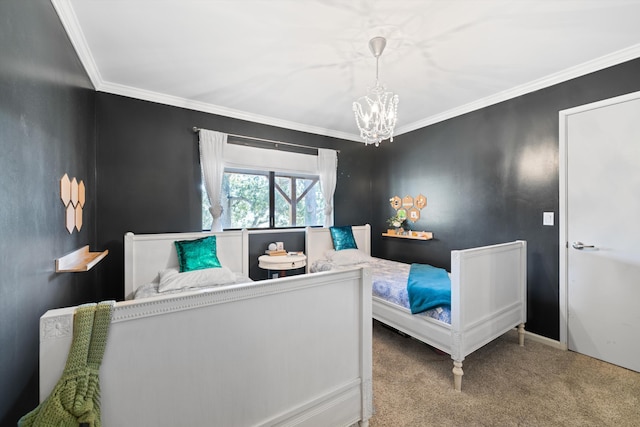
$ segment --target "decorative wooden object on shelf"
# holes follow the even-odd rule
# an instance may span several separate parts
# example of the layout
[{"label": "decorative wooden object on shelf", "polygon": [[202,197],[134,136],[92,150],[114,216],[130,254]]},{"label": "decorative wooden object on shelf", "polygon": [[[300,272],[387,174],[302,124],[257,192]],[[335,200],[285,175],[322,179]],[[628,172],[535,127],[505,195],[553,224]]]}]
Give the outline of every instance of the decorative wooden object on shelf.
[{"label": "decorative wooden object on shelf", "polygon": [[386,233],[382,233],[382,236],[398,238],[410,239],[419,240],[429,240],[433,239],[433,232],[421,231],[407,231],[406,234],[399,234],[394,231],[396,230],[389,229]]},{"label": "decorative wooden object on shelf", "polygon": [[56,272],[84,272],[89,270],[99,262],[108,254],[108,250],[101,252],[89,252],[89,246],[87,245],[56,260],[55,262],[56,266]]}]

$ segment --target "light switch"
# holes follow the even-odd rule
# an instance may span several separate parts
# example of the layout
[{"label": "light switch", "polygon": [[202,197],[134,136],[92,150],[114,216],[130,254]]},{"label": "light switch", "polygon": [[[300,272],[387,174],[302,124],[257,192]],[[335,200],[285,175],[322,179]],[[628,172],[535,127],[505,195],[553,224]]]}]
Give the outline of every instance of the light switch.
[{"label": "light switch", "polygon": [[543,225],[548,226],[553,226],[554,224],[554,212],[543,212]]}]

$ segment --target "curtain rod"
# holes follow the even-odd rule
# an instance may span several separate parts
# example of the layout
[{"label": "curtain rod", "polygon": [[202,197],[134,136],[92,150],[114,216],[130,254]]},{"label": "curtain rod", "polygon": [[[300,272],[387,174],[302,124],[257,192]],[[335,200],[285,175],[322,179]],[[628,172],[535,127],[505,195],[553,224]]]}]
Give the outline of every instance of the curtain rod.
[{"label": "curtain rod", "polygon": [[[243,138],[244,139],[260,141],[265,142],[272,143],[276,145],[280,144],[288,146],[303,148],[315,150],[318,150],[318,148],[299,144],[285,142],[261,138],[242,135],[228,133],[227,135],[231,137]],[[203,128],[193,127],[193,132],[197,133]],[[334,150],[338,153],[340,153],[340,150]]]}]

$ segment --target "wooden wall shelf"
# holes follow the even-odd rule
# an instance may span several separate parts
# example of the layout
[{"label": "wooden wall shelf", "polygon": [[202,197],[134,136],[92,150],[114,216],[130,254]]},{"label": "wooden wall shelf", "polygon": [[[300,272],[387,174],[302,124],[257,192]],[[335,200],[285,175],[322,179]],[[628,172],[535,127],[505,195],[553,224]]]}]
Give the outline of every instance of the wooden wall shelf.
[{"label": "wooden wall shelf", "polygon": [[388,233],[382,233],[382,236],[388,237],[408,239],[419,240],[429,240],[433,239],[433,232],[422,232],[411,232],[411,234],[405,234],[407,235],[400,234]]},{"label": "wooden wall shelf", "polygon": [[56,268],[56,272],[85,272],[90,270],[108,254],[108,250],[101,252],[90,252],[88,244],[87,245],[79,249],[55,260]]}]

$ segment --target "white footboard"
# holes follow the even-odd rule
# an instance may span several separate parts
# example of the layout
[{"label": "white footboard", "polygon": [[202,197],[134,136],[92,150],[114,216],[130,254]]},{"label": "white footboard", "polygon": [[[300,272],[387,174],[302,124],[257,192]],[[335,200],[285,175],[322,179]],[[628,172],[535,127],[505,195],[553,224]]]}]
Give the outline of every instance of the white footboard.
[{"label": "white footboard", "polygon": [[451,355],[453,359],[461,362],[467,355],[518,325],[526,322],[526,241],[516,241],[507,243],[457,251],[452,251],[451,262],[452,293],[451,297],[452,315],[451,319],[452,339]]},{"label": "white footboard", "polygon": [[[144,425],[163,426],[191,425],[234,426],[301,425],[346,426],[359,421],[366,425],[372,413],[371,321],[371,278],[367,268],[347,271],[297,276],[228,287],[208,292],[117,303],[115,309],[100,374],[102,413],[102,424],[106,426]],[[40,374],[40,400],[47,397],[61,375],[71,343],[74,307],[48,311],[41,319]]]}]

